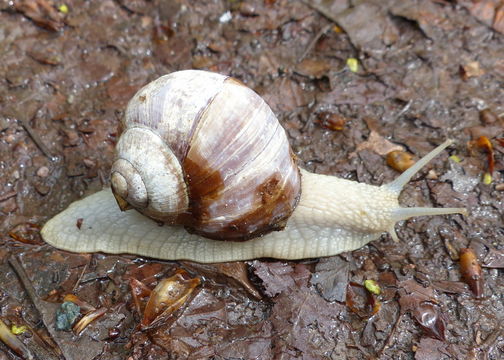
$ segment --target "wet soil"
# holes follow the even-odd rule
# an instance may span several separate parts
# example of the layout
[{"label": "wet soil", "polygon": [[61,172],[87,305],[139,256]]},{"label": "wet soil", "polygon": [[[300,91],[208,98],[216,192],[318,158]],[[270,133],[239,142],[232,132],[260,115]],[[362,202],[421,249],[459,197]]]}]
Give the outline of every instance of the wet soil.
[{"label": "wet soil", "polygon": [[[1,0],[0,9],[0,320],[9,325],[28,326],[17,337],[26,347],[16,355],[14,348],[0,342],[0,359],[34,358],[47,359],[365,359],[496,359],[504,357],[504,284],[502,273],[504,258],[504,8],[502,1],[301,1],[271,0],[258,1],[110,0],[101,1]],[[388,234],[359,250],[324,259],[297,261],[256,260],[243,263],[209,265],[100,254],[71,254],[44,245],[37,233],[45,221],[77,199],[107,186],[119,121],[129,98],[143,85],[163,74],[192,67],[232,75],[264,97],[286,130],[300,166],[309,170],[372,184],[388,183],[399,173],[387,164],[386,153],[397,148],[410,152],[415,160],[449,137],[456,143],[431,163],[407,185],[400,199],[403,206],[467,207],[471,215],[417,218],[396,226],[401,242],[395,244]],[[146,299],[135,300],[131,278],[151,289],[181,268],[202,281],[182,307],[150,329],[139,328]],[[104,313],[79,333],[55,330],[55,313],[69,292]],[[480,294],[462,274],[458,253],[465,248],[472,248],[482,268],[479,275]],[[365,280],[375,280],[381,289],[379,296],[362,287]]]}]

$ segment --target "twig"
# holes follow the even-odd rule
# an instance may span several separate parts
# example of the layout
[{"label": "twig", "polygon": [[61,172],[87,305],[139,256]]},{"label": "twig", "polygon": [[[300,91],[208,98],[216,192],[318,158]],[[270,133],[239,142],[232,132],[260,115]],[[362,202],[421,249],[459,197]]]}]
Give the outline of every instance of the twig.
[{"label": "twig", "polygon": [[332,14],[323,6],[308,0],[301,0],[304,4],[318,12],[325,17],[331,21],[335,23],[339,22],[337,16]]},{"label": "twig", "polygon": [[315,36],[309,44],[303,53],[298,59],[297,61],[298,63],[302,61],[312,49],[320,38],[323,35],[333,26],[332,24],[328,24],[322,28]]},{"label": "twig", "polygon": [[378,353],[378,358],[380,358],[387,349],[392,345],[393,337],[397,329],[399,323],[402,318],[402,313],[399,309],[399,314],[390,332],[383,347],[382,348]]},{"label": "twig", "polygon": [[83,276],[84,278],[85,273],[88,268],[89,264],[91,261],[91,256],[89,255],[87,255],[88,259],[87,263],[84,266],[79,277],[73,287],[71,292],[73,293],[77,288],[82,280]]},{"label": "twig", "polygon": [[[22,126],[34,142],[36,145],[41,151],[50,161],[54,161],[54,157],[53,156],[47,147],[34,130],[24,116],[17,116],[20,121]],[[32,119],[35,118],[36,115],[38,111],[37,109]]]},{"label": "twig", "polygon": [[[42,300],[37,296],[35,290],[24,269],[17,258],[13,255],[8,259],[9,265],[13,268],[29,297],[36,309],[39,313],[43,321],[42,322],[47,330],[52,341],[57,344],[59,353],[62,353],[61,348],[58,343],[56,334],[54,330],[47,326],[48,321]],[[59,357],[48,351],[44,351],[47,353],[44,358],[50,360],[59,360]]]},{"label": "twig", "polygon": [[12,191],[5,193],[1,195],[0,196],[0,202],[4,201],[8,199],[17,195],[17,191],[16,190],[12,190]]},{"label": "twig", "polygon": [[409,110],[411,106],[413,101],[410,99],[406,104],[399,112],[395,117],[395,121],[396,120],[408,111],[410,111]]},{"label": "twig", "polygon": [[[324,17],[339,26],[346,32],[345,27],[341,24],[340,19],[353,11],[353,8],[348,8],[338,13],[334,14],[329,11],[326,7],[322,5],[309,0],[301,0],[304,4],[321,14]],[[354,49],[361,49],[353,41],[351,36],[348,36],[349,41]]]},{"label": "twig", "polygon": [[480,350],[488,354],[495,346],[500,337],[502,337],[504,330],[500,329],[497,329],[497,330],[491,333],[487,338],[479,347]]}]

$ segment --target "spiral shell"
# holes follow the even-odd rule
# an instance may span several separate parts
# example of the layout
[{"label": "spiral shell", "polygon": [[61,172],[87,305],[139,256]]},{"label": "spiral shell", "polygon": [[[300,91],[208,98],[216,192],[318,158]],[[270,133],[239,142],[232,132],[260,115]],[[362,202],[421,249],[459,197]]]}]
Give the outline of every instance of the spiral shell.
[{"label": "spiral shell", "polygon": [[122,210],[131,207],[152,218],[166,223],[185,225],[188,230],[213,239],[245,240],[283,227],[296,206],[300,196],[300,174],[289,146],[285,132],[269,107],[256,93],[235,79],[210,72],[187,70],[166,75],[145,86],[130,101],[121,124],[122,132],[116,148],[116,159],[111,171],[111,183],[114,194]]}]

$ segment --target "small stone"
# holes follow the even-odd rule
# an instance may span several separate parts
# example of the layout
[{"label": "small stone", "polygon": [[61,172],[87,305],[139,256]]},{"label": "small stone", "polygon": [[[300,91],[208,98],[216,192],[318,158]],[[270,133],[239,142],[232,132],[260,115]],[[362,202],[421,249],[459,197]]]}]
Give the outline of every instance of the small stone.
[{"label": "small stone", "polygon": [[42,178],[44,178],[48,176],[49,174],[49,168],[45,166],[42,166],[37,170],[36,175]]},{"label": "small stone", "polygon": [[426,177],[431,180],[437,180],[439,177],[437,173],[434,169],[430,169],[428,172]]},{"label": "small stone", "polygon": [[63,146],[69,147],[71,146],[75,146],[79,143],[80,137],[79,139],[79,135],[75,130],[67,129],[69,130],[64,130],[65,137],[63,141]]},{"label": "small stone", "polygon": [[67,301],[62,303],[56,312],[56,329],[62,331],[70,331],[72,326],[75,321],[80,315],[80,307],[72,302]]},{"label": "small stone", "polygon": [[40,195],[46,195],[50,190],[50,186],[42,182],[36,182],[34,185],[35,188]]},{"label": "small stone", "polygon": [[86,158],[84,158],[83,161],[84,165],[88,168],[93,168],[97,165],[96,164],[93,160]]},{"label": "small stone", "polygon": [[16,197],[12,197],[0,203],[0,212],[2,212],[6,214],[11,213],[12,213],[17,210],[17,206]]},{"label": "small stone", "polygon": [[16,140],[16,136],[13,134],[9,134],[5,136],[4,140],[9,144],[13,144]]}]

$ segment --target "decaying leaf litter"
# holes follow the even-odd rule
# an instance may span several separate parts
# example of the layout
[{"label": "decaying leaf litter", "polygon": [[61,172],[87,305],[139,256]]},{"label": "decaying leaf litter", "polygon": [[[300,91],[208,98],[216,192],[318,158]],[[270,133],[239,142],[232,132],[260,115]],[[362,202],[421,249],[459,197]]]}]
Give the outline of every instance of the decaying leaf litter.
[{"label": "decaying leaf litter", "polygon": [[[22,343],[22,349],[0,343],[0,357],[57,359],[230,358],[404,358],[428,359],[451,358],[495,359],[502,357],[503,229],[503,125],[504,101],[503,20],[504,8],[499,1],[404,1],[356,1],[350,7],[347,1],[105,1],[101,2],[26,0],[0,2],[0,235],[0,315],[6,334]],[[400,199],[405,206],[467,206],[471,217],[419,218],[398,226],[399,245],[386,236],[359,250],[336,257],[295,262],[260,260],[234,264],[204,265],[185,262],[167,262],[123,256],[71,254],[43,246],[37,232],[43,223],[78,197],[98,191],[107,181],[120,117],[127,101],[138,88],[164,73],[187,68],[200,68],[233,75],[263,95],[286,129],[301,167],[376,185],[393,179],[398,172],[387,165],[386,154],[393,150],[407,152],[417,159],[449,136],[457,143],[409,184]],[[182,272],[197,283],[182,305],[150,327],[140,326],[149,297],[157,284]],[[78,318],[89,317],[78,337],[73,331],[56,331],[56,312],[65,300],[79,305]],[[374,280],[381,291],[376,295],[363,286],[366,280]],[[475,255],[464,261],[467,248]]]}]

